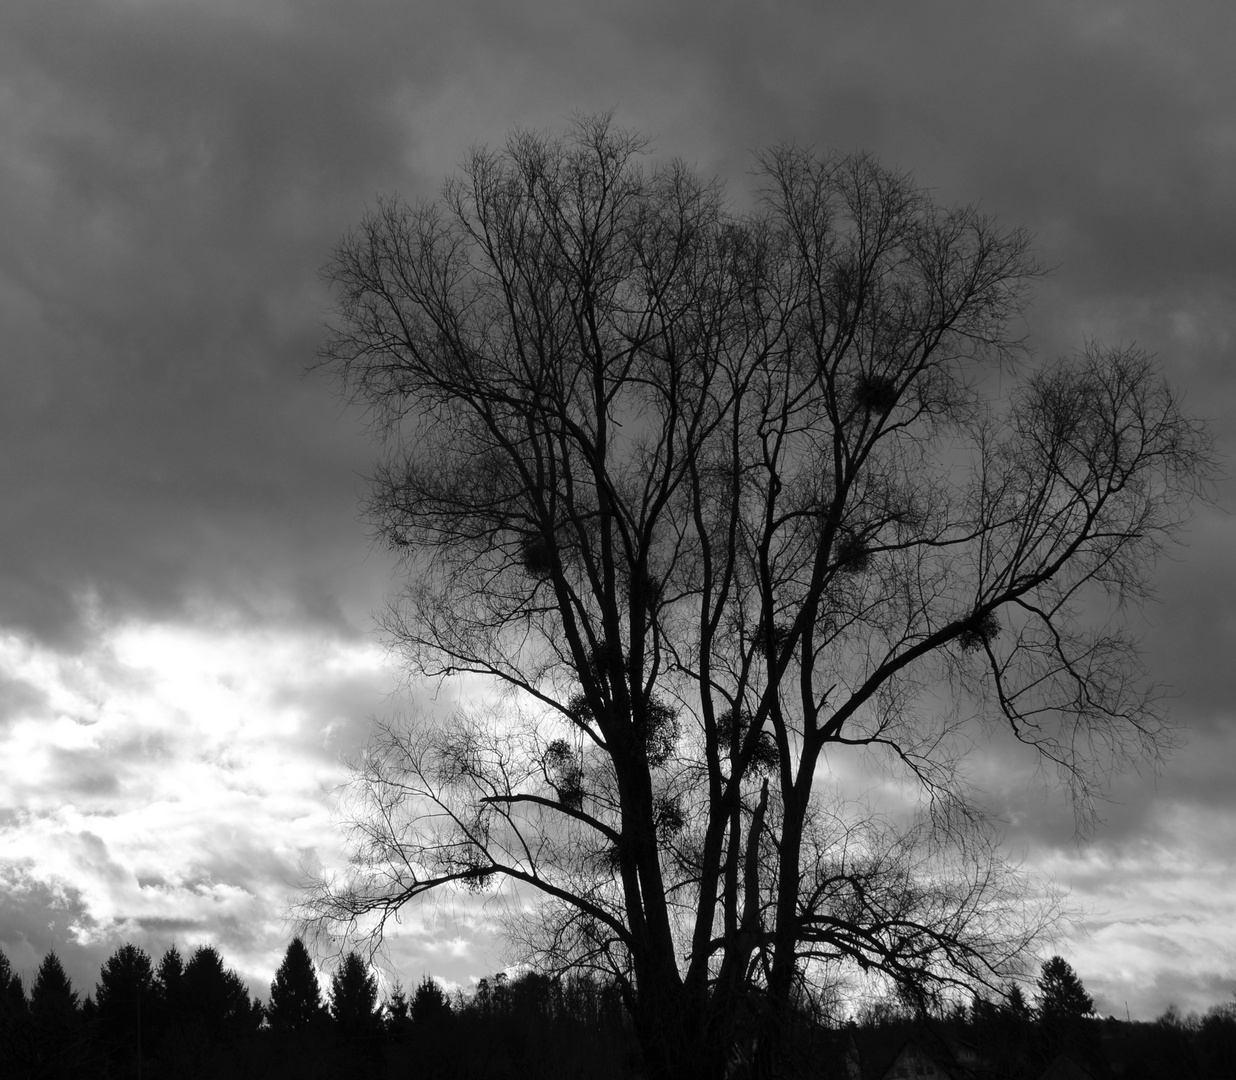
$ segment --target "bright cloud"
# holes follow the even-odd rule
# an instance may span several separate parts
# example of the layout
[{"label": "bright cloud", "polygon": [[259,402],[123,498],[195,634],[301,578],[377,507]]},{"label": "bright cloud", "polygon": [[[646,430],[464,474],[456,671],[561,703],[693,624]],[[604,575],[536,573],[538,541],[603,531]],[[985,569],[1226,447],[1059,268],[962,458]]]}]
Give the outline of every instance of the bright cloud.
[{"label": "bright cloud", "polygon": [[[356,750],[359,719],[380,707],[391,683],[382,648],[282,628],[260,629],[221,625],[145,625],[132,623],[100,631],[89,651],[71,658],[11,636],[0,639],[0,672],[14,683],[40,689],[12,708],[0,735],[0,790],[7,792],[0,831],[0,855],[17,890],[7,905],[52,895],[54,903],[79,908],[72,935],[78,944],[108,951],[129,937],[159,949],[174,935],[183,946],[213,940],[241,970],[265,970],[287,942],[281,914],[306,869],[336,858],[329,792],[346,778],[340,755]],[[0,944],[29,965],[50,943],[14,934],[8,919],[0,925]]]}]

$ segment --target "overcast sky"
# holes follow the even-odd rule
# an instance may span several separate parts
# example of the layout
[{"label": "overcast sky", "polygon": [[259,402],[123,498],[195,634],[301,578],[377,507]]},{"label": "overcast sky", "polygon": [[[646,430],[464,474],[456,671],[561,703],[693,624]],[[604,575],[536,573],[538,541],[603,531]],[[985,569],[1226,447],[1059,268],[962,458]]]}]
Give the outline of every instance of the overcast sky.
[{"label": "overcast sky", "polygon": [[[289,937],[284,912],[304,871],[339,857],[329,798],[374,716],[411,707],[372,621],[394,579],[386,555],[372,550],[356,504],[373,450],[359,416],[341,404],[329,377],[308,374],[331,302],[317,274],[340,236],[380,194],[431,198],[471,145],[499,142],[514,125],[562,131],[574,113],[614,109],[618,121],[743,193],[753,150],[784,140],[872,152],[950,203],[970,202],[1036,235],[1035,255],[1054,272],[1037,286],[1024,328],[1040,356],[1072,353],[1089,337],[1144,346],[1213,428],[1221,457],[1230,462],[1236,419],[1236,64],[1236,6],[1229,0],[1170,2],[891,0],[766,3],[546,0],[9,0],[0,11],[0,946],[25,974],[54,946],[81,991],[93,991],[101,961],[127,939],[153,952],[211,941],[263,997]],[[1143,644],[1149,671],[1167,687],[1184,742],[1162,776],[1119,779],[1098,829],[1079,844],[1066,800],[993,765],[981,780],[1006,820],[1010,848],[1066,889],[1085,915],[1060,945],[1104,1011],[1150,1018],[1170,1003],[1202,1010],[1236,991],[1236,724],[1233,713],[1236,576],[1232,487],[1220,482],[1217,507],[1202,509],[1175,561],[1159,566],[1160,603],[1148,610]],[[427,971],[464,986],[500,963],[481,911],[408,919],[394,955],[408,983]]]}]

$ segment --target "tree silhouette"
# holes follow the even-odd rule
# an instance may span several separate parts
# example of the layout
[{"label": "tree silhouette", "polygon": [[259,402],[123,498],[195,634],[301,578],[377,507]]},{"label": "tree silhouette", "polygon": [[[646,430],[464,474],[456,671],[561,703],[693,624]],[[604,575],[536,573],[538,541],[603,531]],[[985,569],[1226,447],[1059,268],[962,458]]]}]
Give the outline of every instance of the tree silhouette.
[{"label": "tree silhouette", "polygon": [[79,1009],[78,995],[72,988],[71,983],[55,951],[49,951],[40,965],[31,988],[29,1003],[31,1018],[37,1026],[44,1030],[64,1030],[69,1028],[77,1021]]},{"label": "tree silhouette", "polygon": [[[406,561],[408,580],[385,625],[414,674],[432,681],[466,673],[504,686],[503,709],[465,711],[446,724],[380,725],[357,769],[350,815],[356,847],[343,880],[321,882],[308,911],[336,927],[381,926],[403,906],[436,891],[517,889],[509,932],[527,960],[550,969],[604,970],[622,986],[653,1074],[714,1076],[755,1045],[769,1071],[800,1002],[858,972],[925,1006],[948,987],[995,988],[1024,969],[1048,911],[1026,913],[1026,888],[1003,862],[958,764],[979,738],[1000,733],[1033,746],[1070,788],[1083,821],[1110,765],[1157,752],[1164,720],[1142,680],[1133,638],[1109,611],[1147,594],[1154,557],[1172,538],[1210,470],[1209,442],[1140,352],[1090,345],[1076,361],[1008,366],[1024,353],[1010,328],[1037,273],[1025,236],[968,208],[942,209],[908,179],[861,155],[821,155],[783,146],[758,159],[761,201],[744,215],[681,164],[644,168],[644,142],[603,118],[581,120],[568,140],[516,132],[503,151],[477,150],[437,205],[381,204],[341,246],[329,268],[341,306],[323,355],[375,417],[386,442],[369,507],[379,533]],[[852,798],[835,771],[849,758],[891,770],[920,796],[922,818],[905,825]]]},{"label": "tree silhouette", "polygon": [[411,1021],[409,1000],[401,982],[397,981],[383,1009],[382,1015],[384,1028],[387,1034],[395,1038],[400,1038],[406,1034]]},{"label": "tree silhouette", "polygon": [[1068,962],[1058,955],[1043,962],[1038,983],[1039,995],[1038,1010],[1040,1018],[1045,1022],[1070,1021],[1086,1017],[1094,1012],[1094,1001],[1085,990],[1081,980]]},{"label": "tree silhouette", "polygon": [[1037,1011],[1041,1036],[1048,1058],[1064,1053],[1084,1061],[1094,1060],[1099,1048],[1099,1032],[1087,1019],[1094,1012],[1094,1003],[1071,965],[1060,956],[1053,956],[1042,964],[1038,982],[1039,994]]},{"label": "tree silhouette", "polygon": [[292,940],[271,984],[269,1001],[266,1015],[271,1028],[277,1031],[300,1031],[318,1026],[325,1018],[325,1010],[315,967],[302,940],[298,937]]},{"label": "tree silhouette", "polygon": [[184,1016],[188,1022],[215,1038],[234,1037],[256,1031],[261,1024],[262,1012],[260,1003],[250,999],[246,986],[233,970],[225,968],[220,954],[211,946],[199,946],[193,953],[184,969],[179,995]]},{"label": "tree silhouette", "polygon": [[159,962],[155,977],[157,993],[169,1007],[179,1008],[181,994],[183,987],[184,965],[183,959],[177,947],[173,944],[164,953]]},{"label": "tree silhouette", "polygon": [[164,953],[160,959],[155,972],[155,1021],[152,1041],[157,1045],[172,1027],[184,1019],[183,985],[184,967],[183,958],[174,943]]},{"label": "tree silhouette", "polygon": [[350,952],[343,959],[338,969],[332,974],[329,995],[329,1012],[340,1034],[348,1038],[363,1039],[376,1034],[380,1026],[377,982],[358,953]]},{"label": "tree silhouette", "polygon": [[29,997],[29,1016],[31,1040],[37,1073],[50,1077],[71,1075],[80,1063],[84,1049],[81,1038],[80,1008],[78,997],[56,953],[49,951],[38,968]]},{"label": "tree silhouette", "polygon": [[27,1025],[28,1005],[21,978],[12,968],[7,955],[0,948],[0,1065],[4,1071],[12,1075],[20,1075],[20,1070],[26,1066],[29,1054]]},{"label": "tree silhouette", "polygon": [[450,1002],[446,994],[436,981],[426,974],[418,985],[411,1002],[410,1012],[413,1022],[417,1024],[431,1023],[451,1013]]},{"label": "tree silhouette", "polygon": [[1199,1055],[1205,1063],[1206,1075],[1215,1077],[1226,1076],[1236,1076],[1236,1003],[1229,1002],[1211,1007],[1202,1020],[1198,1034]]},{"label": "tree silhouette", "polygon": [[0,948],[0,1020],[26,1014],[27,1003],[21,977],[14,971],[6,954]]},{"label": "tree silhouette", "polygon": [[1031,1011],[1019,984],[1010,984],[1006,996],[1006,1006],[1011,1015],[1020,1021],[1028,1021],[1031,1016]]},{"label": "tree silhouette", "polygon": [[157,1020],[155,975],[149,955],[142,949],[127,942],[103,963],[95,993],[95,1001],[100,1029],[104,1043],[122,1057],[142,1054],[143,1046],[151,1044],[150,1028]]}]

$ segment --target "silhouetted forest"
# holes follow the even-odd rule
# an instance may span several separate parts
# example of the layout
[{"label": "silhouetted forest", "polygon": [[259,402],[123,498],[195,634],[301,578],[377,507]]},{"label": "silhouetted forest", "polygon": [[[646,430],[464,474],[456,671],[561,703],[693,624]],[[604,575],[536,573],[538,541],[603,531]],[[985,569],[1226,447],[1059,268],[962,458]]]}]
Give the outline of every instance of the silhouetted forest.
[{"label": "silhouetted forest", "polygon": [[[76,991],[54,951],[47,954],[28,986],[0,950],[0,1078],[308,1078],[349,1076],[467,1080],[511,1080],[524,1077],[601,1080],[639,1077],[644,1074],[624,1003],[616,986],[584,974],[555,979],[536,973],[482,979],[473,995],[448,995],[428,974],[409,992],[398,982],[382,1002],[374,973],[356,952],[343,956],[324,993],[309,951],[298,938],[290,944],[263,1006],[213,946],[200,946],[186,958],[173,946],[156,963],[144,950],[127,943],[105,961],[92,995]],[[869,1007],[856,1019],[838,1025],[802,1015],[787,1041],[784,1076],[865,1080],[918,1076],[1038,1080],[1186,1078],[1236,1080],[1236,1002],[1217,1005],[1201,1016],[1170,1009],[1153,1023],[1097,1019],[1081,980],[1065,961],[1055,956],[1043,965],[1033,1008],[1017,986],[999,1000],[978,998],[934,1015],[910,1014],[891,1002]],[[747,1076],[745,1055],[736,1054],[727,1066],[727,1077]]]}]

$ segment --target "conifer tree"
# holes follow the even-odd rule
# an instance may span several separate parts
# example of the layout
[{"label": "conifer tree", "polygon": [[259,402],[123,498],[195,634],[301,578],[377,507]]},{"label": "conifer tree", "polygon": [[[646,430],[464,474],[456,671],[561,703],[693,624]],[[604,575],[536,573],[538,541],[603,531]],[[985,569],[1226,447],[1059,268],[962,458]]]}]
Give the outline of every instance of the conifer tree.
[{"label": "conifer tree", "polygon": [[0,1075],[16,1074],[22,1059],[22,1045],[28,1006],[21,978],[12,968],[10,962],[4,952],[0,949]]},{"label": "conifer tree", "polygon": [[34,1022],[40,1029],[61,1031],[72,1026],[77,1021],[79,1006],[78,997],[55,951],[49,951],[40,965],[30,993],[30,1013]]},{"label": "conifer tree", "polygon": [[[98,1016],[104,1040],[109,1046],[127,1053],[138,1053],[143,1042],[148,1043],[152,1009],[156,1000],[156,980],[150,956],[142,949],[128,942],[116,950],[102,965],[95,995]],[[143,1024],[147,1030],[146,1037],[142,1036]]]},{"label": "conifer tree", "polygon": [[156,1046],[166,1033],[184,1022],[183,984],[184,962],[179,951],[174,944],[164,952],[157,966],[154,983],[154,1015],[150,1041]]},{"label": "conifer tree", "polygon": [[349,952],[331,979],[329,1010],[339,1032],[347,1036],[360,1037],[376,1032],[380,1019],[377,1002],[378,991],[376,978],[370,974],[364,962],[357,952]]},{"label": "conifer tree", "polygon": [[1038,1013],[1040,1035],[1047,1057],[1065,1054],[1081,1062],[1092,1063],[1098,1050],[1098,1029],[1086,1020],[1094,1011],[1094,1003],[1073,968],[1062,957],[1054,956],[1042,964],[1038,986],[1039,990]]},{"label": "conifer tree", "polygon": [[1041,975],[1038,984],[1040,994],[1039,1005],[1039,1017],[1046,1023],[1079,1019],[1094,1012],[1094,1003],[1071,965],[1060,956],[1054,956],[1042,964]]},{"label": "conifer tree", "polygon": [[418,986],[411,1003],[411,1014],[413,1022],[419,1024],[430,1022],[450,1013],[450,1003],[445,993],[436,981],[426,974]]},{"label": "conifer tree", "polygon": [[199,946],[194,952],[184,970],[183,981],[184,1002],[189,1015],[213,1034],[234,1036],[256,1030],[260,1025],[262,1014],[260,1003],[250,1000],[246,986],[233,970],[225,968],[220,954],[212,946]]},{"label": "conifer tree", "polygon": [[181,992],[183,984],[184,962],[178,950],[174,944],[166,950],[160,960],[156,974],[156,989],[164,1006],[173,1011],[179,1010]]},{"label": "conifer tree", "polygon": [[316,971],[303,941],[298,936],[289,944],[283,960],[271,984],[267,1017],[272,1029],[282,1031],[301,1031],[318,1025],[324,1017],[324,1008]]},{"label": "conifer tree", "polygon": [[20,975],[13,971],[7,955],[0,948],[0,1024],[4,1019],[25,1013],[27,1005],[25,993]]},{"label": "conifer tree", "polygon": [[399,1036],[405,1032],[410,1021],[410,1002],[400,981],[396,983],[384,1007],[383,1014],[383,1022],[387,1033],[393,1036]]},{"label": "conifer tree", "polygon": [[1014,983],[1010,985],[1006,999],[1007,1008],[1013,1016],[1020,1020],[1027,1020],[1030,1016],[1030,1010],[1020,986]]},{"label": "conifer tree", "polygon": [[61,962],[54,951],[49,951],[40,965],[31,988],[29,1003],[29,1061],[34,1075],[48,1077],[72,1076],[83,1062],[81,1056],[84,1048],[80,1038],[81,1017],[78,995],[74,990]]}]

